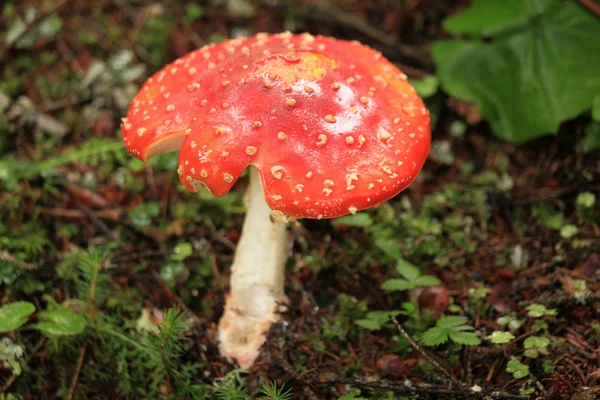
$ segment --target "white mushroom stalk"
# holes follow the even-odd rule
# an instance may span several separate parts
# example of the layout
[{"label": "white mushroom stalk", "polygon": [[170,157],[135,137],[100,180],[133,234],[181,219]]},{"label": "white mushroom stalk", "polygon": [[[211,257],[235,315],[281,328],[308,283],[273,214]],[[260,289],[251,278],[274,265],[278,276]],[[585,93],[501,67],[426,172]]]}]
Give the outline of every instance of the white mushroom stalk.
[{"label": "white mushroom stalk", "polygon": [[218,338],[221,352],[225,357],[237,361],[241,367],[251,366],[259,354],[272,323],[278,320],[279,312],[283,310],[287,301],[284,291],[284,277],[286,258],[286,248],[288,238],[287,223],[271,217],[271,210],[265,201],[263,189],[258,172],[255,167],[250,167],[250,182],[245,199],[247,211],[240,239],[235,252],[234,261],[231,268],[230,293],[226,300],[224,313],[219,323]]}]

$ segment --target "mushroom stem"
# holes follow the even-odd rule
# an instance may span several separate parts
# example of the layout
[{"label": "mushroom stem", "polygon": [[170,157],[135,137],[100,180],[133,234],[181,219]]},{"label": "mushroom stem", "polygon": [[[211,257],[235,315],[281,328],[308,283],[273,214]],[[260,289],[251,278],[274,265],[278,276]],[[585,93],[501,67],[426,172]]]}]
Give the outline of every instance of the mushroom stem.
[{"label": "mushroom stem", "polygon": [[231,270],[230,292],[227,298],[223,315],[219,323],[218,337],[220,344],[220,351],[225,357],[236,361],[243,367],[250,366],[257,357],[272,323],[277,321],[279,308],[284,306],[287,301],[284,291],[284,277],[286,258],[286,247],[288,236],[286,223],[271,218],[272,211],[266,203],[260,178],[256,168],[250,167],[250,184],[247,190],[245,199],[247,211],[240,239],[237,246]]}]

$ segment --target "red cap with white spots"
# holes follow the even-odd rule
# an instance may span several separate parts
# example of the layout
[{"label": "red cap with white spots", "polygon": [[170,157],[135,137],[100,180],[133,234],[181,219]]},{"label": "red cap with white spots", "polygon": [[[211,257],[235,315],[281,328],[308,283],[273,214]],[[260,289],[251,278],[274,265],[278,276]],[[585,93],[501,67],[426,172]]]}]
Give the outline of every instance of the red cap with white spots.
[{"label": "red cap with white spots", "polygon": [[405,75],[379,53],[359,43],[318,36],[283,33],[274,35],[260,34],[250,38],[241,38],[203,47],[175,61],[149,79],[134,99],[122,126],[124,141],[129,152],[145,161],[154,154],[180,150],[178,173],[183,184],[190,191],[197,191],[204,185],[216,196],[226,195],[247,165],[253,165],[259,170],[268,206],[286,216],[304,218],[333,218],[373,206],[393,197],[408,186],[420,172],[430,148],[430,120],[428,111]]}]

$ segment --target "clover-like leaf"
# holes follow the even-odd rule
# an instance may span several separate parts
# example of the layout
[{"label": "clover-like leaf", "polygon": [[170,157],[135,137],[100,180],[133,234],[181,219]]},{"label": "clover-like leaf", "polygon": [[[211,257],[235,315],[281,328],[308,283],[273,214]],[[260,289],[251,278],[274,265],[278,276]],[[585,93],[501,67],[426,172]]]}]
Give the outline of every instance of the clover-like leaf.
[{"label": "clover-like leaf", "polygon": [[492,343],[499,344],[504,344],[508,343],[514,339],[515,337],[512,333],[508,332],[499,331],[494,331],[490,336],[489,334],[488,338]]},{"label": "clover-like leaf", "polygon": [[514,360],[512,360],[507,363],[506,371],[512,374],[515,379],[521,379],[529,375],[529,366],[525,364],[519,363],[521,362]]}]

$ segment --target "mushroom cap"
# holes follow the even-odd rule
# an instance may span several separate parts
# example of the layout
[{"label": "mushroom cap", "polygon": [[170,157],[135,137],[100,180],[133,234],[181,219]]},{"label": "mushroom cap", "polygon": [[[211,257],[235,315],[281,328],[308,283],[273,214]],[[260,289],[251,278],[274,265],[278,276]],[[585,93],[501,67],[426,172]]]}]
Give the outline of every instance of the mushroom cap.
[{"label": "mushroom cap", "polygon": [[155,154],[179,150],[178,176],[188,191],[196,191],[205,185],[216,197],[225,196],[248,165],[253,165],[259,170],[268,206],[286,216],[304,218],[333,218],[373,206],[389,199],[410,185],[422,168],[430,148],[430,114],[404,74],[378,52],[359,43],[308,34],[296,35],[283,33],[274,35],[260,34],[250,38],[239,38],[203,47],[173,62],[150,78],[135,97],[122,124],[123,138],[128,151],[144,161]]}]

